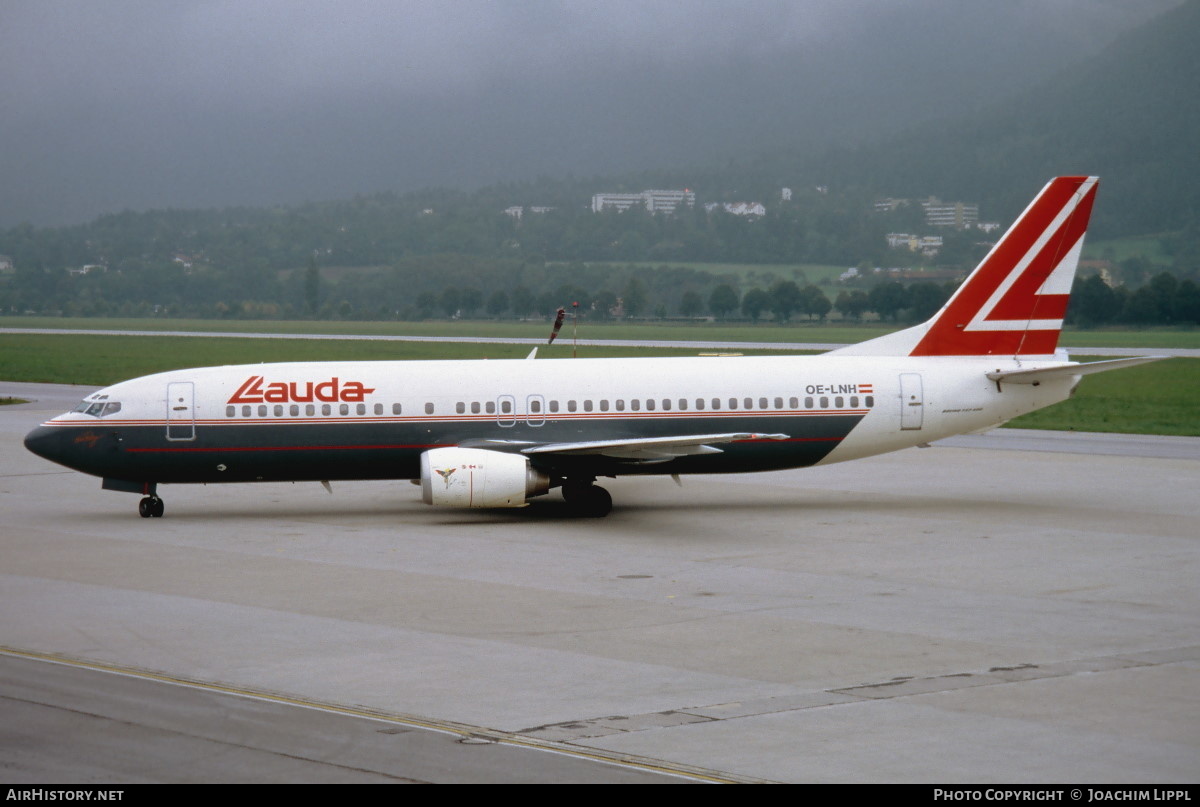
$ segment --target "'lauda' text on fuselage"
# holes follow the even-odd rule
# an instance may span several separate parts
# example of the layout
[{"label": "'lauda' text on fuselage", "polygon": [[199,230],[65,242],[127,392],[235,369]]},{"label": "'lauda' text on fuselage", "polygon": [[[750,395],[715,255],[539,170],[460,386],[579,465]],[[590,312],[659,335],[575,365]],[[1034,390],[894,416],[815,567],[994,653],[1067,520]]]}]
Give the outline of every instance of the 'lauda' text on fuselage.
[{"label": "'lauda' text on fuselage", "polygon": [[359,403],[365,400],[366,395],[375,391],[358,381],[341,382],[337,376],[322,382],[277,382],[265,383],[264,377],[255,375],[248,378],[227,401],[231,404],[273,403],[314,402],[336,402]]}]

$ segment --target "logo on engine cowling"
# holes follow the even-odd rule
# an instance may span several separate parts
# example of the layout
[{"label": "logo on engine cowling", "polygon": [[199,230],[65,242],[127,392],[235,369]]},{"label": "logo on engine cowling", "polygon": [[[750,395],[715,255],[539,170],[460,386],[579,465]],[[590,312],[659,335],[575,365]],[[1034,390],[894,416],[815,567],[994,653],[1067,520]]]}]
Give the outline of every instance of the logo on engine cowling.
[{"label": "logo on engine cowling", "polygon": [[277,382],[265,383],[264,377],[255,375],[248,378],[228,400],[230,404],[247,403],[274,403],[333,402],[359,403],[364,401],[367,394],[374,392],[375,388],[368,388],[360,381],[351,381],[341,382],[337,376],[323,382]]},{"label": "logo on engine cowling", "polygon": [[458,469],[454,467],[446,469],[434,469],[443,480],[446,487],[449,488],[451,477]]}]

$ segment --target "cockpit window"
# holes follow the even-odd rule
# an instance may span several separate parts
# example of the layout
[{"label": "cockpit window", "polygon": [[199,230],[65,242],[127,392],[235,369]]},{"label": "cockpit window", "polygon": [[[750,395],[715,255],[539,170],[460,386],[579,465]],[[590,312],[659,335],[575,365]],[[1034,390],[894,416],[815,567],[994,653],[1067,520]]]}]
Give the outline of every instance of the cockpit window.
[{"label": "cockpit window", "polygon": [[84,400],[71,411],[75,413],[82,413],[97,417],[102,417],[114,414],[121,410],[121,403],[113,401],[94,401]]}]

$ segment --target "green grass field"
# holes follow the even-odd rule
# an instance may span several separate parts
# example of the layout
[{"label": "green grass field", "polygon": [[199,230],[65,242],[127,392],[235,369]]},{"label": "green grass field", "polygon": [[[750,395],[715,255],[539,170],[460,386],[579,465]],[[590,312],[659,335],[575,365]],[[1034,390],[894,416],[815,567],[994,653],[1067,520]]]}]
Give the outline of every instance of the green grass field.
[{"label": "green grass field", "polygon": [[[0,380],[91,385],[99,386],[150,373],[186,367],[283,361],[523,358],[531,348],[521,345],[258,339],[234,338],[9,334],[0,334]],[[1152,364],[1086,377],[1072,400],[1012,421],[1012,427],[1200,436],[1200,359],[1172,359]],[[695,355],[697,351],[688,349],[580,347],[580,357]],[[539,358],[568,358],[572,353],[570,343],[539,348]]]}]

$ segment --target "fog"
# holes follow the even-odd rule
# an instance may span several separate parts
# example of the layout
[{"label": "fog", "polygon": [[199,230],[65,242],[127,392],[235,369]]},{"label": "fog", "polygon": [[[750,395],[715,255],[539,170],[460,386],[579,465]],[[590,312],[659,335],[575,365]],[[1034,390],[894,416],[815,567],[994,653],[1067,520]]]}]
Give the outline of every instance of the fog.
[{"label": "fog", "polygon": [[348,0],[334,4],[301,0],[62,0],[0,0],[0,111],[0,226],[72,224],[121,209],[277,204],[437,185],[469,188],[548,175],[587,176],[724,160],[782,146],[818,148],[833,141],[872,138],[988,103],[1040,81],[1096,52],[1119,34],[1176,4],[1178,0],[1027,0],[983,5],[950,0],[803,0],[740,2],[705,0],[538,0],[433,2]]}]

